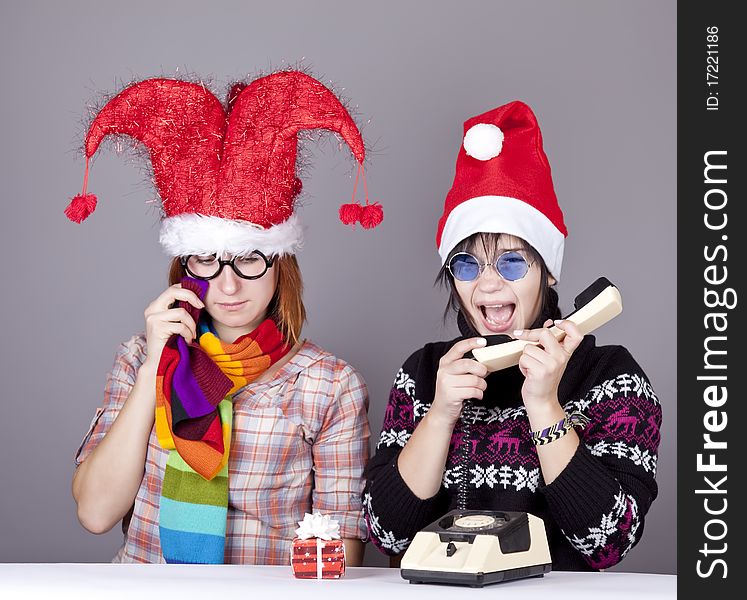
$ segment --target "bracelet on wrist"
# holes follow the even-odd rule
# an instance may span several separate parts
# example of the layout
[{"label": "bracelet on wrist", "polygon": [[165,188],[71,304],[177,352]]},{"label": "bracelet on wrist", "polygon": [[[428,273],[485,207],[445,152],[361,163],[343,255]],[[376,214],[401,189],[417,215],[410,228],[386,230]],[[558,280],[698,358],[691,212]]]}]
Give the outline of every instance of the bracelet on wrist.
[{"label": "bracelet on wrist", "polygon": [[532,441],[536,446],[548,444],[564,436],[572,429],[576,427],[584,428],[591,420],[581,412],[575,411],[567,415],[557,423],[551,426],[541,430],[531,432],[530,436]]}]

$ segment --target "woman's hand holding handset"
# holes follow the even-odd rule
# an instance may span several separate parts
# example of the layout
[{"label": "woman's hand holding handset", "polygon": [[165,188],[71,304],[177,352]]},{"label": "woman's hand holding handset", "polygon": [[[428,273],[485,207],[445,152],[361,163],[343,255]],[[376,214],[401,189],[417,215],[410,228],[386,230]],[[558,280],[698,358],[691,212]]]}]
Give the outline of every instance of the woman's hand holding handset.
[{"label": "woman's hand holding handset", "polygon": [[[514,332],[515,339],[536,342],[525,346],[518,365],[525,379],[522,389],[523,402],[529,412],[558,407],[557,393],[559,384],[571,355],[584,338],[575,323],[568,320],[554,322],[548,319],[542,328]],[[458,341],[440,360],[436,380],[436,388],[433,403],[429,413],[437,417],[439,421],[453,429],[461,413],[463,402],[469,399],[481,400],[486,387],[487,367],[479,362],[464,356],[475,348],[485,347],[485,338],[475,337]],[[566,334],[560,342],[549,330],[554,324]]]},{"label": "woman's hand holding handset", "polygon": [[[554,322],[548,319],[543,328],[515,331],[514,338],[536,342],[525,347],[518,365],[525,379],[522,389],[522,397],[525,406],[530,413],[559,407],[557,397],[558,387],[570,357],[584,338],[575,323],[567,320]],[[428,414],[446,427],[453,429],[460,416],[464,400],[472,399],[482,400],[487,386],[485,378],[488,374],[488,367],[473,359],[464,356],[472,350],[485,346],[486,340],[479,336],[458,341],[440,360],[433,403]],[[566,334],[560,342],[548,329],[554,324]]]},{"label": "woman's hand holding handset", "polygon": [[[536,342],[538,345],[528,344],[524,349],[518,365],[525,379],[522,389],[522,396],[524,404],[530,414],[534,411],[538,411],[558,406],[558,387],[570,358],[583,339],[582,335],[576,324],[569,320],[552,321],[548,319],[542,328],[514,332],[514,337],[522,340]],[[554,325],[566,333],[560,342],[548,329]]]},{"label": "woman's hand holding handset", "polygon": [[[485,346],[486,340],[480,336],[459,341],[440,359],[433,402],[430,409],[413,433],[398,459],[400,474],[413,492],[420,498],[430,498],[438,491],[453,430],[460,417],[464,401],[470,399],[482,400],[487,386],[485,379],[488,373],[488,367],[473,359],[464,356],[474,349]],[[558,421],[565,415],[558,401],[558,387],[569,359],[584,337],[572,321],[558,321],[555,325],[566,333],[561,342],[548,329],[554,322],[547,320],[544,328],[514,332],[517,339],[538,342],[526,346],[518,363],[525,380],[522,389],[522,397],[532,429],[544,428]],[[546,446],[538,450],[544,478],[549,483],[560,473],[571,458],[579,439],[573,434],[554,443],[555,448],[548,451]]]},{"label": "woman's hand holding handset", "polygon": [[436,380],[434,399],[429,413],[451,432],[459,418],[464,401],[473,398],[481,400],[487,386],[485,379],[488,373],[487,367],[473,359],[463,357],[474,349],[485,346],[486,340],[480,337],[475,337],[458,341],[440,360]]}]

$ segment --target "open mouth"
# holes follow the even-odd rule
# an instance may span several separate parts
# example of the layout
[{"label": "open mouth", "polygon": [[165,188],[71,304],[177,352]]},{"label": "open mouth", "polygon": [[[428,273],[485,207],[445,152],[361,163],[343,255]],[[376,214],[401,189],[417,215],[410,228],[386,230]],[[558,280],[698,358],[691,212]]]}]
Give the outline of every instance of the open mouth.
[{"label": "open mouth", "polygon": [[489,304],[479,305],[480,311],[484,325],[489,330],[496,333],[502,333],[508,330],[512,323],[516,305],[512,303],[504,304]]}]

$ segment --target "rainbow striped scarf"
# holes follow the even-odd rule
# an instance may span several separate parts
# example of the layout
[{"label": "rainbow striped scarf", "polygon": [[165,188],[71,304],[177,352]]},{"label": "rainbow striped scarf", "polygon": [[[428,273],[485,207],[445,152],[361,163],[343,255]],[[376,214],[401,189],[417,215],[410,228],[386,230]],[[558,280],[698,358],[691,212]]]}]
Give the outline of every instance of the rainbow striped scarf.
[{"label": "rainbow striped scarf", "polygon": [[[290,350],[273,320],[267,319],[252,332],[241,337],[232,344],[224,343],[216,336],[206,312],[196,309],[188,303],[180,301],[179,306],[189,311],[197,324],[197,340],[189,345],[180,335],[173,335],[164,347],[158,367],[156,385],[157,393],[155,422],[157,436],[162,447],[169,451],[161,492],[159,519],[160,542],[164,559],[169,563],[223,563],[228,501],[228,466],[233,412],[232,397],[235,392],[256,379]],[[186,278],[181,283],[203,299],[208,287],[207,282]]]}]

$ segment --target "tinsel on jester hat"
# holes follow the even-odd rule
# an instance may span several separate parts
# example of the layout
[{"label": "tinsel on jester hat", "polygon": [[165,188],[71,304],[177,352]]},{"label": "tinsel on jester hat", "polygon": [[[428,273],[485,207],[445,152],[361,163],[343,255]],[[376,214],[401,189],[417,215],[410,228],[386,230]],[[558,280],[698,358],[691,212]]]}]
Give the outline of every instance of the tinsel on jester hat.
[{"label": "tinsel on jester hat", "polygon": [[[300,71],[290,70],[277,72],[257,79],[248,84],[240,83],[231,87],[225,107],[204,85],[175,79],[153,78],[130,85],[108,102],[98,113],[89,127],[84,146],[86,166],[82,193],[73,198],[64,212],[70,220],[80,224],[96,209],[96,196],[88,192],[89,162],[106,135],[128,135],[141,142],[149,151],[155,184],[162,202],[163,218],[161,222],[160,243],[170,256],[222,253],[238,254],[259,250],[268,255],[294,254],[302,243],[302,228],[293,204],[303,185],[296,174],[298,135],[300,130],[325,129],[337,133],[349,146],[358,164],[356,179],[363,176],[365,149],[361,135],[352,118],[335,94],[314,78]],[[365,229],[377,226],[383,220],[383,211],[379,203],[368,204],[362,205],[353,202],[339,207],[339,218],[346,224],[360,223]]]}]

